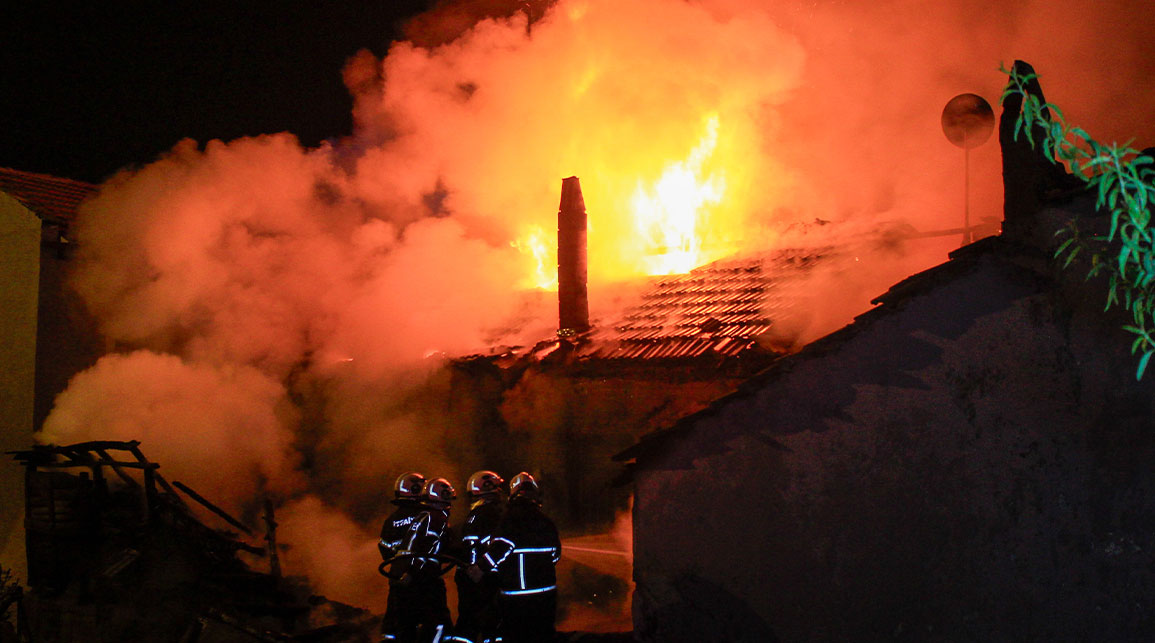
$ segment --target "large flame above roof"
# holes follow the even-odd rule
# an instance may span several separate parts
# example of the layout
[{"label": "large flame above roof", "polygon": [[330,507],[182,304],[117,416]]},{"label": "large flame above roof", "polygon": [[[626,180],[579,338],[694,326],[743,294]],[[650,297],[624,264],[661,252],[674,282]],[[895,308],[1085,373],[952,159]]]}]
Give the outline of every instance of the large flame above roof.
[{"label": "large flame above roof", "polygon": [[[716,258],[725,249],[717,246],[704,247],[703,239],[709,234],[710,214],[721,202],[725,193],[725,168],[708,169],[718,145],[719,119],[715,113],[705,118],[705,133],[685,158],[653,163],[659,174],[648,180],[639,176],[632,196],[615,195],[614,202],[627,223],[618,240],[635,260],[627,271],[650,275],[683,274]],[[532,261],[522,285],[547,290],[557,289],[557,278],[555,270],[556,242],[541,226],[531,225],[512,245]]]},{"label": "large flame above roof", "polygon": [[717,146],[719,124],[716,114],[708,119],[706,133],[687,159],[669,164],[650,188],[640,182],[632,198],[631,209],[640,242],[639,255],[643,258],[646,274],[657,275],[686,273],[705,262],[705,256],[699,231],[707,224],[706,207],[720,203],[725,187],[724,176],[720,172],[703,178],[703,167],[710,158]]},{"label": "large flame above roof", "polygon": [[607,0],[562,0],[531,25],[520,15],[480,23],[449,44],[427,50],[402,42],[393,46],[380,71],[384,89],[359,95],[358,121],[370,138],[378,125],[391,145],[369,151],[358,160],[358,196],[368,203],[394,204],[399,193],[411,203],[416,217],[430,192],[443,194],[438,213],[464,222],[468,234],[517,247],[523,272],[510,283],[540,288],[552,288],[556,246],[553,236],[558,181],[567,176],[580,177],[589,217],[588,258],[590,283],[607,283],[658,274],[684,273],[733,250],[737,234],[749,239],[752,221],[778,204],[789,179],[782,160],[765,152],[781,126],[775,112],[799,81],[804,56],[798,42],[762,11],[733,13],[675,0],[648,3]]}]

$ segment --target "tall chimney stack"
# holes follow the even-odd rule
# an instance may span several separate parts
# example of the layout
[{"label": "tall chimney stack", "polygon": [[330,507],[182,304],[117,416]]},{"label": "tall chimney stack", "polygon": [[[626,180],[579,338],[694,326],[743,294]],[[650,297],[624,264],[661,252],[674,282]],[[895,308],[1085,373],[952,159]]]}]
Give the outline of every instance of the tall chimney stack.
[{"label": "tall chimney stack", "polygon": [[578,177],[563,178],[558,218],[558,262],[559,336],[569,336],[584,332],[589,329],[587,281],[587,215]]}]

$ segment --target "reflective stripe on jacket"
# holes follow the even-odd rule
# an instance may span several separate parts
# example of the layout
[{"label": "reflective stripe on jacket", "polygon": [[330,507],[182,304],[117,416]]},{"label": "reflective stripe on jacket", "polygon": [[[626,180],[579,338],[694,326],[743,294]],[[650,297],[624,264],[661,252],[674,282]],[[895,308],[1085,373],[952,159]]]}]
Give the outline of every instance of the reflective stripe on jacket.
[{"label": "reflective stripe on jacket", "polygon": [[414,554],[408,565],[411,569],[439,575],[440,569],[440,561],[434,555],[439,553],[452,542],[452,533],[448,526],[448,510],[428,509],[418,515],[409,528],[402,551]]},{"label": "reflective stripe on jacket", "polygon": [[509,503],[509,508],[495,531],[492,539],[477,564],[486,571],[497,571],[500,589],[503,594],[512,596],[542,593],[556,589],[556,575],[555,566],[560,559],[561,545],[556,528],[551,520],[542,513],[535,503],[515,499]]},{"label": "reflective stripe on jacket", "polygon": [[403,504],[398,503],[398,508],[387,517],[382,526],[378,547],[383,560],[391,559],[403,545],[408,533],[409,529],[419,514],[425,509],[415,502]]},{"label": "reflective stripe on jacket", "polygon": [[484,554],[486,548],[491,541],[492,534],[499,524],[503,512],[501,503],[495,501],[475,505],[471,510],[462,528],[462,535],[461,539],[464,549],[462,557],[467,564],[478,564],[479,557]]}]

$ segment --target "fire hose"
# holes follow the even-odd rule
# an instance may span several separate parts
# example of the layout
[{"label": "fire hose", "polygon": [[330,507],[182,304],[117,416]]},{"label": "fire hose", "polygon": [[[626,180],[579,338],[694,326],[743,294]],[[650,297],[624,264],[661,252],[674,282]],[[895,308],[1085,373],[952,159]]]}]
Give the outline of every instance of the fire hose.
[{"label": "fire hose", "polygon": [[439,566],[438,576],[443,575],[455,567],[464,567],[468,565],[465,562],[453,556],[439,553],[431,554],[422,554],[411,552],[401,552],[382,562],[378,568],[378,572],[382,575],[393,580],[398,580],[402,577],[392,573],[392,569],[385,569],[394,563],[404,559],[415,558],[436,559]]}]

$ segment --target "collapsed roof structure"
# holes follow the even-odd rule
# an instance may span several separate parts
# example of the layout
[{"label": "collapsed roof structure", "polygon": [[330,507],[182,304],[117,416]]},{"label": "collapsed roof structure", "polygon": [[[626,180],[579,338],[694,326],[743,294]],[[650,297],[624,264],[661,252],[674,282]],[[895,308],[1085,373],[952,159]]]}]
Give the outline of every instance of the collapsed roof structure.
[{"label": "collapsed roof structure", "polygon": [[[28,556],[28,585],[37,590],[22,596],[22,612],[29,622],[19,624],[39,641],[73,641],[178,640],[186,643],[369,640],[374,625],[367,611],[342,605],[311,595],[302,579],[283,578],[280,569],[272,504],[266,502],[264,546],[249,544],[254,535],[245,525],[183,483],[164,479],[159,465],[145,457],[138,442],[98,441],[59,446],[43,445],[10,453],[25,468],[25,527]],[[268,572],[254,571],[251,562],[267,560]],[[209,527],[206,519],[225,523],[230,529]]]}]

